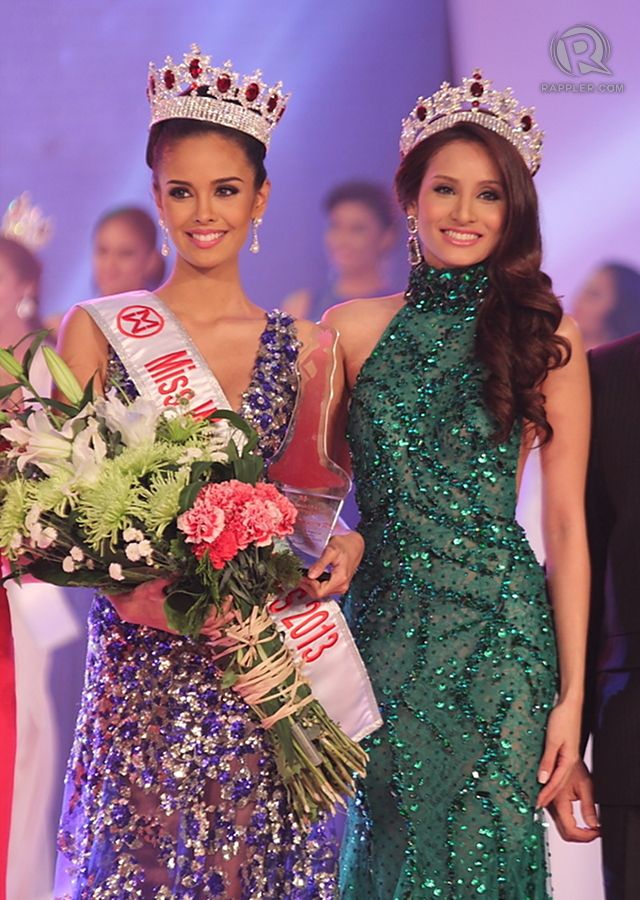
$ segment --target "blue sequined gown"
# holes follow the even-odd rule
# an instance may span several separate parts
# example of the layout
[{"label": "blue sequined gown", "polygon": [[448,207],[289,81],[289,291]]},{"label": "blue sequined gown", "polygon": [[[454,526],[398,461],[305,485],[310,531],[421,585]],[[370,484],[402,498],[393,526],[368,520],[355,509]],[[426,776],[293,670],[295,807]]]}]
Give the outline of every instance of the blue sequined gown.
[{"label": "blue sequined gown", "polygon": [[[305,900],[335,897],[337,855],[322,823],[309,834],[295,824],[267,742],[252,712],[233,691],[220,689],[214,665],[201,643],[145,627],[123,623],[105,598],[97,597],[91,610],[85,687],[68,770],[59,841],[59,860],[56,896],[78,900],[122,900],[126,898],[179,898],[183,900],[218,898]],[[252,380],[241,411],[260,433],[262,454],[267,461],[282,443],[299,389],[295,367],[299,346],[292,318],[279,312],[268,313]],[[135,393],[119,360],[111,354],[108,377]]]},{"label": "blue sequined gown", "polygon": [[352,627],[382,707],[385,724],[369,741],[370,768],[357,802],[350,808],[341,869],[342,896],[356,900],[468,900],[543,900],[548,892],[544,826],[535,811],[537,769],[556,684],[555,641],[543,574],[515,517],[517,471],[522,427],[517,426],[506,443],[497,447],[491,439],[494,427],[483,401],[483,374],[474,355],[475,323],[488,280],[482,267],[445,271],[422,266],[412,273],[406,304],[394,318],[360,373],[352,396],[349,431],[366,552],[347,601]]}]

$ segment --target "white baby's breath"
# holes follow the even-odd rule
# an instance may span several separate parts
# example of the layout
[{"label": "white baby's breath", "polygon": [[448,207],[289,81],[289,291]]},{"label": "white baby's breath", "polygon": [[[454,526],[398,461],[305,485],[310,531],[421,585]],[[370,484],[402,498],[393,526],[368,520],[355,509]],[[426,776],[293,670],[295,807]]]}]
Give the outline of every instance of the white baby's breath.
[{"label": "white baby's breath", "polygon": [[109,566],[109,577],[116,581],[122,581],[126,578],[123,574],[121,564],[117,563],[111,563]]},{"label": "white baby's breath", "polygon": [[130,561],[135,562],[140,561],[141,555],[139,548],[139,544],[133,542],[128,544],[125,549],[125,554]]}]

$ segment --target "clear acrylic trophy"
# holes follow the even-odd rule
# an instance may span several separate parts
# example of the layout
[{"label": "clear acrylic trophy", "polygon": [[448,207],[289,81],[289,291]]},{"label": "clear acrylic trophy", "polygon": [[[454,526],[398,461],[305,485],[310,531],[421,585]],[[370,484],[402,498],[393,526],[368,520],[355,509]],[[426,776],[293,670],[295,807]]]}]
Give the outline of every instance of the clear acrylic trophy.
[{"label": "clear acrylic trophy", "polygon": [[320,556],[335,527],[345,498],[351,488],[351,480],[345,470],[331,459],[327,445],[330,418],[335,415],[338,399],[334,395],[334,380],[337,366],[336,349],[337,336],[332,329],[319,326],[315,340],[305,345],[298,362],[300,379],[299,392],[292,422],[282,447],[269,466],[269,477],[296,507],[298,514],[295,533],[288,539],[292,547],[305,563]]}]

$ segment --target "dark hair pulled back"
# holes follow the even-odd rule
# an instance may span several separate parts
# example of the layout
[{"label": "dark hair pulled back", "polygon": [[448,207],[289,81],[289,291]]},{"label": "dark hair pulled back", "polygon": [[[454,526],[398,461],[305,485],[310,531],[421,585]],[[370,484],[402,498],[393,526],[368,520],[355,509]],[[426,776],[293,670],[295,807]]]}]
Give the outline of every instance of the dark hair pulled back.
[{"label": "dark hair pulled back", "polygon": [[150,131],[146,152],[146,164],[155,172],[165,148],[185,138],[198,135],[213,134],[224,138],[241,148],[254,171],[254,186],[257,191],[267,179],[267,173],[265,165],[266,147],[258,140],[250,135],[236,129],[214,123],[191,119],[169,119],[154,124]]}]

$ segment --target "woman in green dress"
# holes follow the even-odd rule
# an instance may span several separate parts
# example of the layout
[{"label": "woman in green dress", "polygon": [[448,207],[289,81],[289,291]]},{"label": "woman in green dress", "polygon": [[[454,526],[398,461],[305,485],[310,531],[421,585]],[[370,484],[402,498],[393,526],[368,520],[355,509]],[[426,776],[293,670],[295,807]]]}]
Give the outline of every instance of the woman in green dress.
[{"label": "woman in green dress", "polygon": [[[370,742],[370,773],[349,813],[341,876],[343,897],[364,900],[486,897],[495,900],[538,900],[549,895],[542,807],[549,804],[577,761],[587,618],[588,564],[583,513],[583,496],[589,425],[588,375],[577,327],[563,315],[549,278],[541,270],[541,243],[533,175],[540,161],[541,135],[529,110],[519,109],[509,90],[499,94],[478,72],[456,89],[445,84],[433,99],[421,99],[404,123],[396,188],[408,218],[412,269],[406,294],[334,306],[326,318],[340,332],[351,396],[348,429],[367,551],[346,603],[383,711],[385,726]],[[536,441],[542,448],[546,574],[540,567],[514,514],[520,477],[528,451]]]}]

